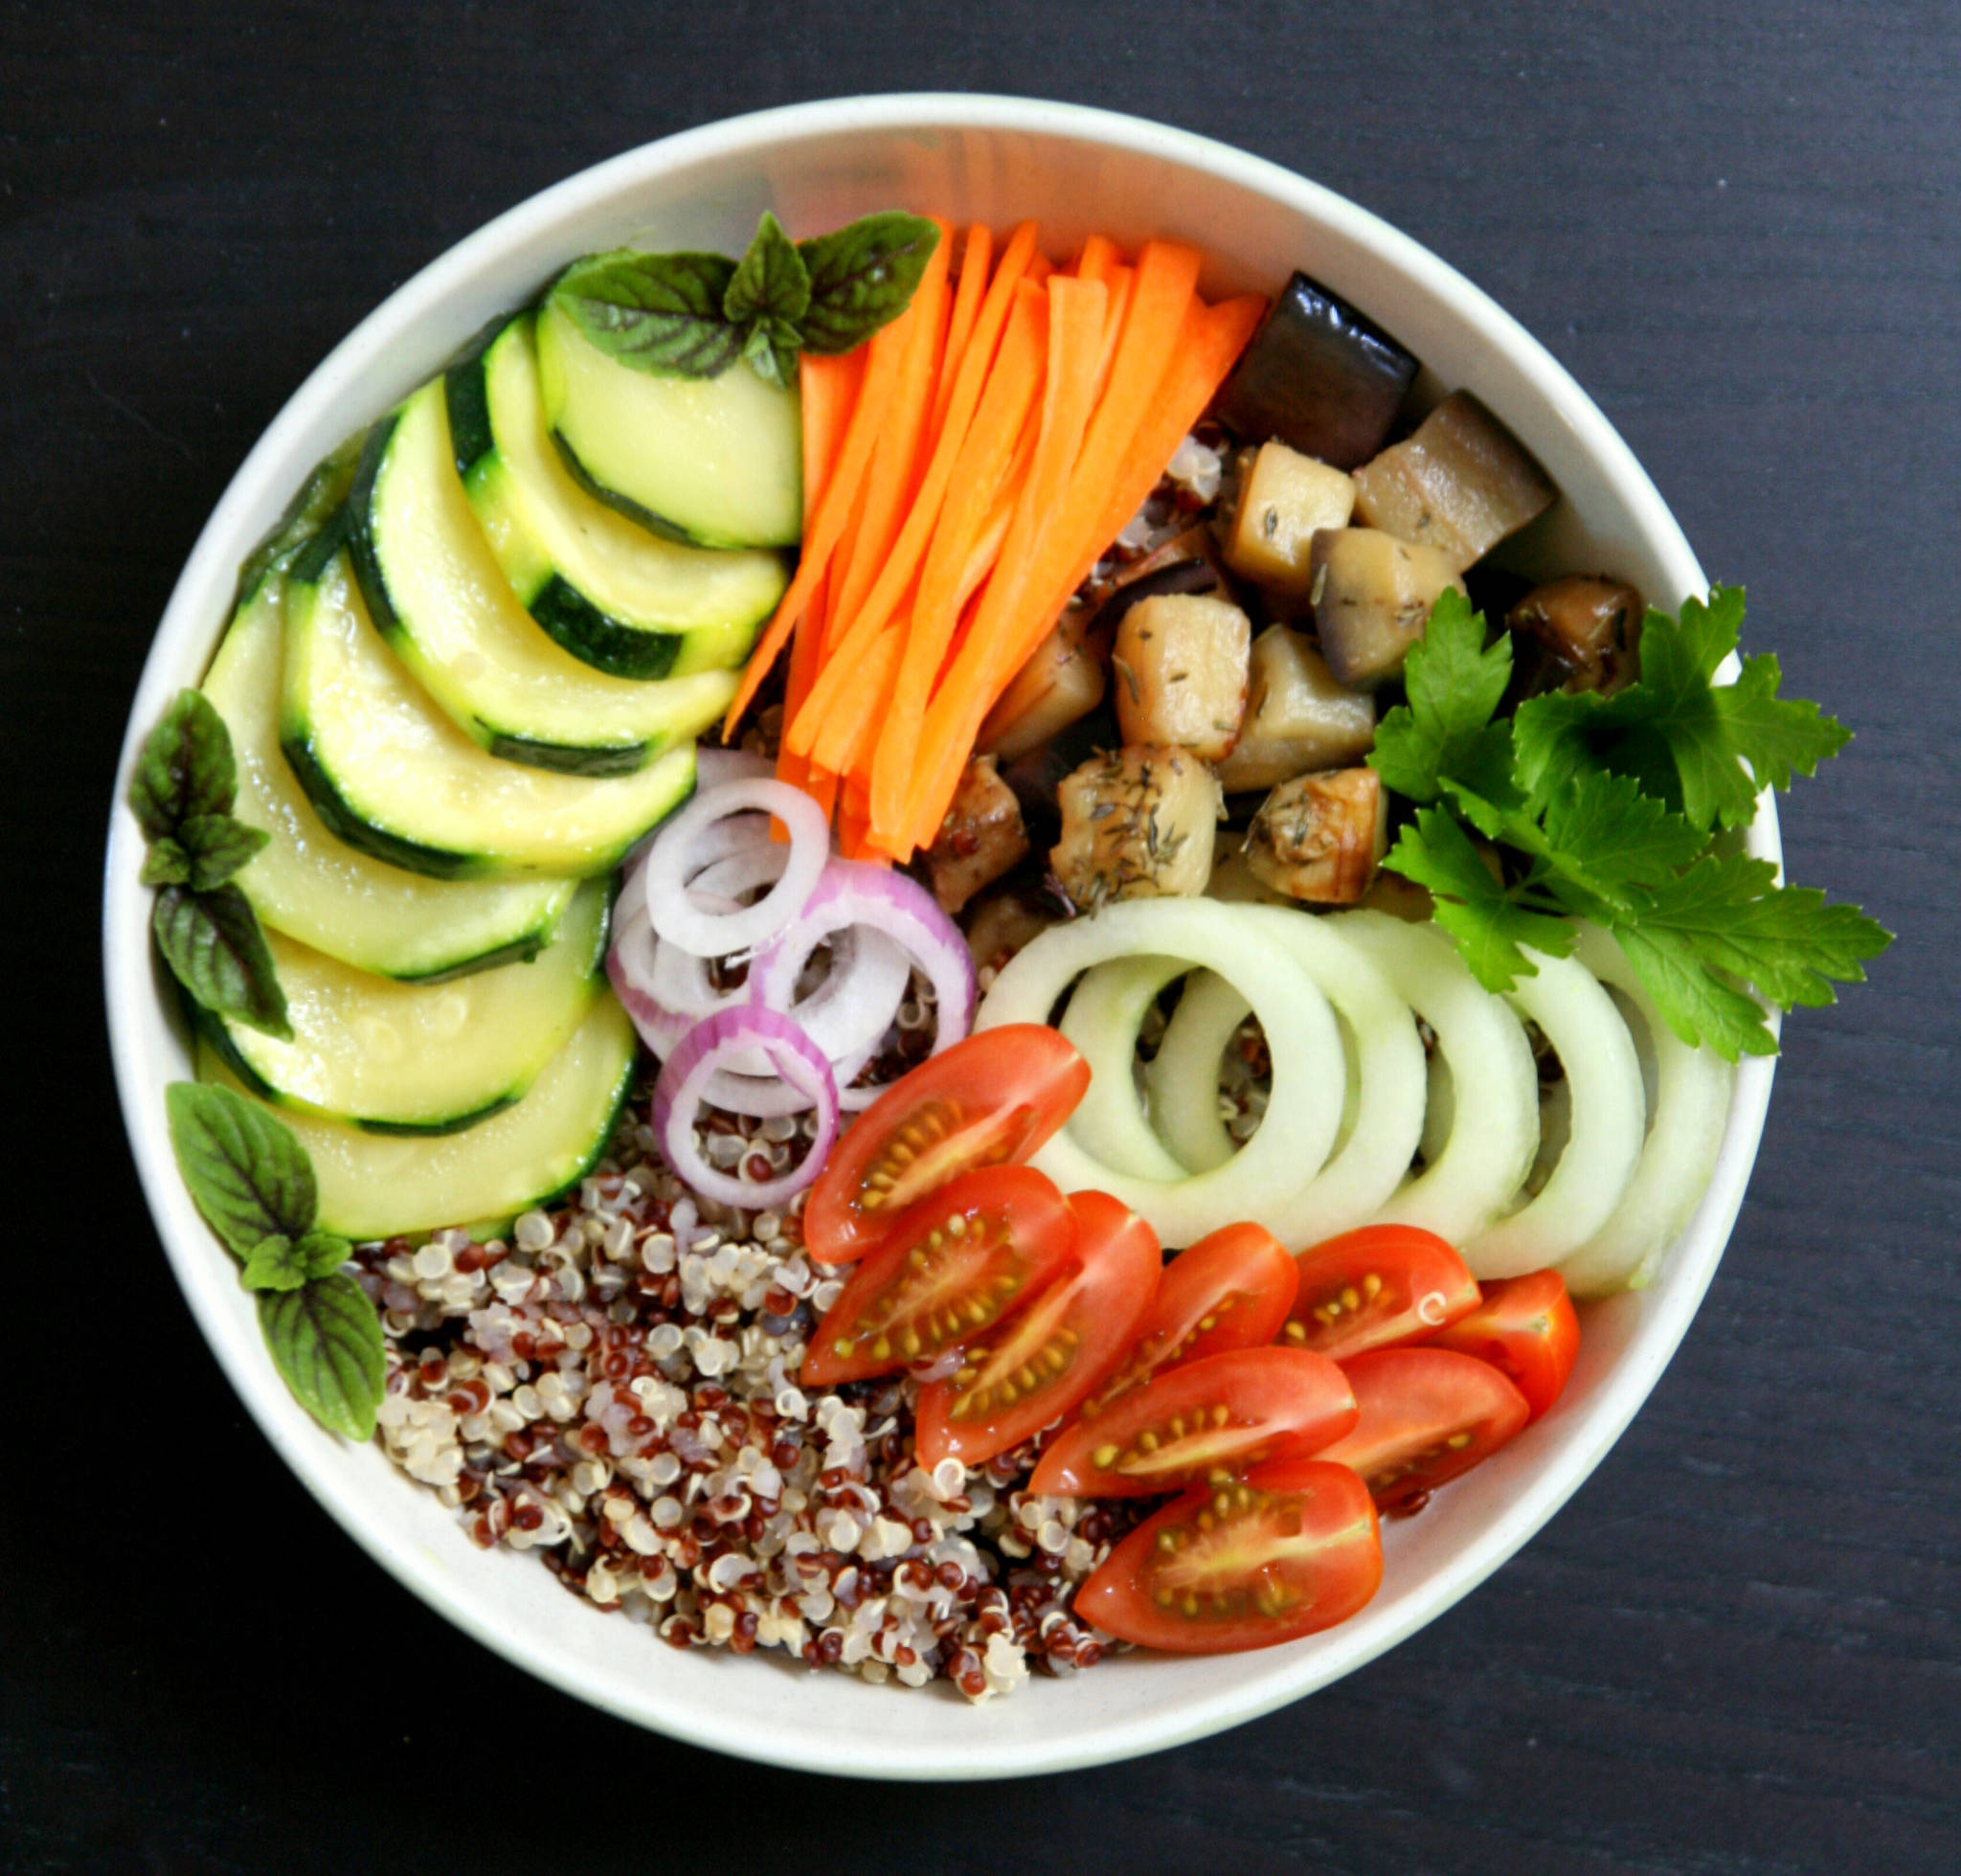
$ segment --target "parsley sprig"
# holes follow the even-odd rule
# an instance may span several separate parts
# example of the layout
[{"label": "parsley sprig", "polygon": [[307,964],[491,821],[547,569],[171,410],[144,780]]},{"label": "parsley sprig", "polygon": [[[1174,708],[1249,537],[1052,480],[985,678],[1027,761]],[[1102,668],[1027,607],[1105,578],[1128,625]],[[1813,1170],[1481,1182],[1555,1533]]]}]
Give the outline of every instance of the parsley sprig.
[{"label": "parsley sprig", "polygon": [[[1775,658],[1747,657],[1736,685],[1713,683],[1716,669],[1736,646],[1745,605],[1741,588],[1719,588],[1674,618],[1651,609],[1642,627],[1640,681],[1613,696],[1554,693],[1526,700],[1509,720],[1496,714],[1512,673],[1509,634],[1487,645],[1484,622],[1454,590],[1444,593],[1406,667],[1407,703],[1385,715],[1370,760],[1387,787],[1419,805],[1385,864],[1433,893],[1436,922],[1451,934],[1480,983],[1499,992],[1536,971],[1524,948],[1564,957],[1576,943],[1575,917],[1594,920],[1613,935],[1673,1030],[1691,1046],[1705,1042],[1727,1059],[1777,1050],[1755,995],[1783,1008],[1834,1003],[1833,983],[1863,981],[1862,961],[1882,952],[1892,936],[1852,905],[1829,905],[1817,890],[1779,886],[1770,864],[1713,847],[1716,832],[1748,825],[1761,785],[1786,788],[1845,744],[1850,733],[1809,703],[1780,697]],[[1474,835],[1508,851],[1494,867]]]}]

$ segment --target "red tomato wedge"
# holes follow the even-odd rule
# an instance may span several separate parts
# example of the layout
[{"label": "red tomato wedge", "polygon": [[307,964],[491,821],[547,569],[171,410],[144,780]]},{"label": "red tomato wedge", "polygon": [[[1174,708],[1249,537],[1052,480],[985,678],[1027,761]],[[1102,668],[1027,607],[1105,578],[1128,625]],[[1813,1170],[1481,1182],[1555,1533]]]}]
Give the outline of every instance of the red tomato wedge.
[{"label": "red tomato wedge", "polygon": [[830,1386],[932,1360],[945,1349],[982,1335],[1035,1296],[1074,1252],[1078,1228],[1066,1201],[1045,1176],[1025,1166],[1002,1166],[966,1173],[898,1217],[878,1252],[864,1260],[812,1336],[799,1378],[807,1385]]},{"label": "red tomato wedge", "polygon": [[1484,1286],[1479,1306],[1449,1326],[1426,1345],[1456,1350],[1491,1364],[1508,1376],[1524,1395],[1534,1420],[1545,1413],[1562,1392],[1578,1356],[1580,1326],[1562,1277],[1550,1268]]},{"label": "red tomato wedge", "polygon": [[1212,1482],[1270,1459],[1306,1457],[1339,1440],[1355,1425],[1357,1412],[1351,1388],[1337,1365],[1310,1351],[1270,1346],[1224,1352],[1161,1373],[1114,1403],[1102,1414],[1068,1427],[1043,1456],[1028,1487],[1035,1493],[1096,1497],[1138,1497],[1169,1493],[1197,1481]]},{"label": "red tomato wedge", "polygon": [[1298,1277],[1294,1258],[1264,1227],[1238,1223],[1212,1232],[1182,1253],[1164,1268],[1154,1303],[1137,1330],[1132,1351],[1093,1392],[1083,1411],[1086,1420],[1157,1373],[1221,1352],[1267,1345],[1280,1331],[1295,1299]]},{"label": "red tomato wedge", "polygon": [[917,1458],[929,1468],[949,1456],[974,1466],[1015,1446],[1076,1408],[1134,1342],[1138,1323],[1151,1304],[1162,1267],[1161,1248],[1148,1224],[1117,1200],[1100,1192],[1083,1191],[1068,1200],[1079,1230],[1075,1254],[1048,1286],[995,1335],[966,1346],[955,1376],[923,1388],[917,1406]]},{"label": "red tomato wedge", "polygon": [[1088,1089],[1091,1069],[1078,1051],[1054,1028],[1028,1024],[1003,1026],[966,1038],[912,1070],[868,1107],[845,1135],[812,1187],[802,1215],[806,1252],[819,1264],[856,1261],[881,1240],[901,1213],[965,1171],[1026,1161],[1063,1124]]},{"label": "red tomato wedge", "polygon": [[1400,1343],[1422,1341],[1476,1307],[1480,1290],[1461,1258],[1446,1240],[1417,1227],[1377,1224],[1319,1244],[1297,1255],[1298,1292],[1283,1333],[1287,1345],[1309,1348],[1341,1362],[1364,1351]]},{"label": "red tomato wedge", "polygon": [[1498,1369],[1472,1356],[1434,1347],[1378,1349],[1342,1364],[1361,1411],[1351,1433],[1320,1456],[1351,1467],[1364,1480],[1378,1506],[1386,1512],[1417,1511],[1434,1488],[1465,1472],[1509,1441],[1528,1422],[1529,1409],[1523,1394]]},{"label": "red tomato wedge", "polygon": [[1078,1619],[1138,1645],[1188,1654],[1239,1652],[1287,1641],[1337,1624],[1364,1607],[1380,1584],[1383,1561],[1377,1517],[1365,1487],[1350,1469],[1317,1459],[1273,1461],[1224,1486],[1196,1488],[1148,1519],[1123,1540],[1077,1593],[1073,1607]]}]

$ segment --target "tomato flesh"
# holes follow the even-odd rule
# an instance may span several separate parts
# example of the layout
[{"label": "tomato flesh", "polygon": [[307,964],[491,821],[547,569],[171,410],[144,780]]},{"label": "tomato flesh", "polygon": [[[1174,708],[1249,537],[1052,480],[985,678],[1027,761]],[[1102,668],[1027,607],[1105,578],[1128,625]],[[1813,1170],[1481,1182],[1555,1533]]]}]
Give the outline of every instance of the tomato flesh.
[{"label": "tomato flesh", "polygon": [[1287,1345],[1309,1348],[1341,1362],[1372,1348],[1423,1340],[1478,1306],[1479,1288],[1455,1250],[1440,1236],[1411,1226],[1377,1225],[1354,1231],[1305,1251],[1297,1255],[1298,1291],[1283,1332]]},{"label": "tomato flesh", "polygon": [[1366,1488],[1350,1469],[1317,1459],[1292,1459],[1267,1464],[1228,1484],[1198,1487],[1156,1513],[1126,1537],[1075,1595],[1076,1617],[1137,1645],[1187,1654],[1240,1652],[1294,1639],[1345,1620],[1368,1602],[1381,1581],[1383,1561],[1378,1522]]},{"label": "tomato flesh", "polygon": [[966,1173],[901,1215],[879,1249],[863,1261],[814,1332],[799,1377],[804,1384],[829,1386],[931,1361],[946,1349],[985,1333],[1034,1297],[1074,1252],[1077,1231],[1068,1204],[1048,1178],[1026,1166],[1003,1166]]},{"label": "tomato flesh", "polygon": [[1525,1397],[1533,1419],[1544,1413],[1561,1393],[1579,1355],[1580,1326],[1565,1284],[1557,1271],[1547,1269],[1484,1286],[1480,1305],[1431,1339],[1429,1345],[1460,1351],[1491,1364],[1512,1380]]},{"label": "tomato flesh", "polygon": [[1467,1471],[1509,1441],[1527,1422],[1530,1411],[1522,1392],[1498,1369],[1471,1355],[1428,1346],[1378,1349],[1342,1364],[1361,1412],[1353,1430],[1320,1456],[1353,1468],[1366,1483],[1379,1508],[1386,1512],[1417,1511],[1433,1489]]},{"label": "tomato flesh", "polygon": [[1031,1492],[1090,1497],[1137,1497],[1169,1493],[1200,1480],[1211,1482],[1269,1460],[1308,1456],[1339,1440],[1355,1425],[1357,1411],[1349,1383],[1337,1365],[1310,1351],[1270,1346],[1223,1352],[1162,1373],[1113,1403],[1104,1413],[1067,1427],[1044,1455],[1029,1483]]},{"label": "tomato flesh", "polygon": [[1235,1224],[1211,1233],[1183,1252],[1165,1267],[1154,1303],[1137,1330],[1132,1350],[1084,1405],[1086,1420],[1158,1373],[1211,1355],[1269,1344],[1280,1330],[1293,1304],[1298,1281],[1295,1260],[1271,1233],[1256,1224]]},{"label": "tomato flesh", "polygon": [[1078,1051],[1056,1030],[1035,1025],[1007,1025],[967,1037],[914,1068],[873,1102],[846,1132],[810,1190],[803,1213],[804,1247],[812,1261],[828,1264],[859,1260],[880,1242],[902,1214],[965,1171],[1026,1161],[1063,1124],[1089,1087],[1090,1068]]},{"label": "tomato flesh", "polygon": [[916,1410],[916,1457],[929,1468],[949,1456],[974,1466],[1008,1450],[1076,1408],[1134,1342],[1138,1323],[1153,1300],[1162,1264],[1161,1246],[1149,1225],[1117,1200],[1100,1192],[1083,1191],[1068,1200],[1079,1232],[1074,1254],[1036,1299],[985,1342],[967,1345],[956,1375],[923,1388]]}]

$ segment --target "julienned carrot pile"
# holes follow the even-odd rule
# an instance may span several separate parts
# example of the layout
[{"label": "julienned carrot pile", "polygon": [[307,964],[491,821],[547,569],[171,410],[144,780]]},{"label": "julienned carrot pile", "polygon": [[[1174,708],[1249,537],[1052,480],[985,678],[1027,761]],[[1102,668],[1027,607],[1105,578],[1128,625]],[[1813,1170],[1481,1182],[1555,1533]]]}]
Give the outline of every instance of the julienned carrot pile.
[{"label": "julienned carrot pile", "polygon": [[967,231],[956,281],[948,228],[907,311],[856,353],[801,357],[805,504],[802,559],[751,661],[724,728],[731,735],[777,656],[791,645],[779,776],[809,791],[834,815],[845,852],[867,859],[905,859],[935,837],[986,714],[1112,540],[1141,505],[1259,323],[1266,303],[1255,296],[1209,305],[1197,296],[1198,253],[1176,242],[1150,241],[1130,266],[1113,241],[1093,236],[1072,268],[1057,271],[1038,253],[1034,224],[1023,224],[996,255],[987,228]]}]

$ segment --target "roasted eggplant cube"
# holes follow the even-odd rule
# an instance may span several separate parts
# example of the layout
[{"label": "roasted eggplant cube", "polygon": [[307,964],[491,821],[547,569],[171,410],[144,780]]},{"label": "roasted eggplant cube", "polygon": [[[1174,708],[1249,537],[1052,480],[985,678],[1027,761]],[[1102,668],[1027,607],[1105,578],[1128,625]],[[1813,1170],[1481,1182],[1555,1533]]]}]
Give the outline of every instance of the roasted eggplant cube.
[{"label": "roasted eggplant cube", "polygon": [[1346,527],[1354,509],[1355,487],[1352,476],[1274,441],[1267,442],[1256,453],[1242,483],[1237,509],[1223,553],[1231,571],[1265,592],[1304,599],[1310,591],[1312,544],[1316,531]]},{"label": "roasted eggplant cube", "polygon": [[1030,849],[1018,800],[997,772],[994,757],[985,755],[968,763],[935,842],[926,856],[926,865],[937,904],[950,915],[960,910],[973,894],[1009,871]]},{"label": "roasted eggplant cube", "polygon": [[1222,797],[1211,768],[1188,749],[1162,745],[1127,748],[1091,759],[1064,780],[1059,791],[1063,834],[1049,856],[1052,873],[1071,902],[1081,912],[1123,898],[1201,894],[1209,880]]},{"label": "roasted eggplant cube", "polygon": [[1532,588],[1506,615],[1506,626],[1538,660],[1537,689],[1600,692],[1609,696],[1625,688],[1637,674],[1638,646],[1643,614],[1641,595],[1629,583],[1601,576],[1573,576]]},{"label": "roasted eggplant cube", "polygon": [[1357,762],[1372,748],[1377,715],[1373,696],[1340,686],[1306,635],[1282,623],[1265,629],[1252,643],[1250,659],[1248,709],[1232,750],[1215,765],[1222,786],[1229,794],[1267,789],[1304,773]]},{"label": "roasted eggplant cube", "polygon": [[1255,878],[1293,898],[1317,904],[1352,905],[1369,889],[1386,847],[1386,802],[1378,775],[1365,767],[1301,776],[1275,788],[1254,817],[1243,851]]},{"label": "roasted eggplant cube", "polygon": [[1028,942],[1060,920],[1060,912],[1033,894],[1004,887],[977,900],[965,921],[967,942],[977,970],[982,974],[982,988]]},{"label": "roasted eggplant cube", "polygon": [[1210,761],[1227,755],[1238,735],[1247,698],[1251,626],[1247,614],[1227,600],[1201,595],[1157,595],[1129,607],[1117,628],[1112,657],[1116,711],[1126,745],[1177,744]]},{"label": "roasted eggplant cube", "polygon": [[1093,711],[1104,695],[1106,677],[1103,659],[1087,641],[1088,614],[1082,608],[1070,608],[1013,678],[981,725],[978,747],[1008,762],[1040,745]]},{"label": "roasted eggplant cube", "polygon": [[1418,367],[1415,358],[1353,306],[1298,271],[1289,281],[1221,393],[1215,411],[1227,429],[1254,443],[1276,438],[1296,450],[1341,469],[1353,469],[1379,452]]},{"label": "roasted eggplant cube", "polygon": [[1452,562],[1435,548],[1406,541],[1375,529],[1361,527],[1317,532],[1314,543],[1314,619],[1323,656],[1337,684],[1368,690],[1400,673],[1409,645],[1423,635],[1432,605],[1445,588],[1464,589]]},{"label": "roasted eggplant cube", "polygon": [[1558,491],[1532,456],[1476,397],[1460,390],[1441,402],[1408,439],[1384,451],[1356,473],[1356,516],[1365,525],[1440,551],[1459,573],[1552,506]]}]

